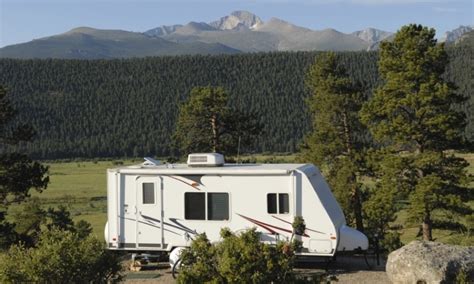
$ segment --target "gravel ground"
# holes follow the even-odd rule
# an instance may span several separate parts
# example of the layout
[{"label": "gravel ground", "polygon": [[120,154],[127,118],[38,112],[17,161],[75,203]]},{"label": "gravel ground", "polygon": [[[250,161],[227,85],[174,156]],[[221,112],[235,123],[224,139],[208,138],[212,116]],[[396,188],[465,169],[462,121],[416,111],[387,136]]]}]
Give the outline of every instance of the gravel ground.
[{"label": "gravel ground", "polygon": [[[329,265],[328,274],[338,279],[332,283],[359,283],[370,284],[374,283],[381,284],[390,282],[385,272],[385,263],[383,262],[377,266],[374,259],[369,259],[369,264],[373,267],[369,270],[363,258],[357,257],[338,257],[337,260]],[[175,283],[167,262],[153,265],[146,266],[139,272],[132,272],[128,271],[124,283]],[[296,271],[301,275],[309,277],[313,275],[320,275],[325,273],[326,263],[318,262],[309,263],[305,262],[297,265]]]}]

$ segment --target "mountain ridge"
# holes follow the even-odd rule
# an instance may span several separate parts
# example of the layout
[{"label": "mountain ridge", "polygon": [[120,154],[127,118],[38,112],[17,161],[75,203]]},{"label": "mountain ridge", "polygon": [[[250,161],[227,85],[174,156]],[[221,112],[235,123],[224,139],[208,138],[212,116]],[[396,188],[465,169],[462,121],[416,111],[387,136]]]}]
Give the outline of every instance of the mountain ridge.
[{"label": "mountain ridge", "polygon": [[454,29],[450,31],[445,32],[444,36],[440,40],[443,41],[447,43],[455,43],[459,41],[463,36],[465,34],[470,32],[474,30],[474,25],[469,25],[463,26],[465,25],[460,25],[459,27]]},{"label": "mountain ridge", "polygon": [[[164,25],[153,28],[143,32],[134,32],[116,29],[98,29],[90,27],[78,27],[60,34],[33,40],[29,42],[12,45],[0,48],[0,58],[72,58],[77,59],[122,58],[189,54],[231,54],[243,52],[302,51],[316,51],[321,50],[344,51],[377,50],[381,41],[389,40],[393,37],[394,33],[372,28],[368,28],[350,33],[343,33],[334,29],[313,30],[305,27],[298,26],[287,21],[274,17],[266,21],[251,12],[240,10],[208,23],[196,21],[192,21],[186,24]],[[454,42],[462,37],[464,33],[472,30],[472,26],[462,26],[446,35],[447,41]]]}]

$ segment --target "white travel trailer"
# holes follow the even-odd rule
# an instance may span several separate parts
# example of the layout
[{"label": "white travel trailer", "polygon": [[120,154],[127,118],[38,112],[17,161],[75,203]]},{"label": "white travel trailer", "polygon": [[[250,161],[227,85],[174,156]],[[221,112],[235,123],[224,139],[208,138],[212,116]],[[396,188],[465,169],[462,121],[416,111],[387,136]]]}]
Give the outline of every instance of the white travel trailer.
[{"label": "white travel trailer", "polygon": [[332,256],[338,251],[366,250],[368,246],[367,237],[360,232],[347,226],[343,213],[317,167],[311,164],[225,164],[222,154],[189,154],[188,164],[161,164],[157,161],[147,158],[145,164],[109,169],[107,173],[108,209],[108,220],[105,230],[105,237],[109,250],[124,250],[134,252],[170,252],[175,248],[188,247],[196,234],[205,232],[212,242],[219,241],[221,228],[226,227],[235,232],[255,227],[261,232],[262,240],[270,243],[291,238],[293,217],[302,215],[306,224],[306,232],[298,237],[303,243],[302,256]]}]

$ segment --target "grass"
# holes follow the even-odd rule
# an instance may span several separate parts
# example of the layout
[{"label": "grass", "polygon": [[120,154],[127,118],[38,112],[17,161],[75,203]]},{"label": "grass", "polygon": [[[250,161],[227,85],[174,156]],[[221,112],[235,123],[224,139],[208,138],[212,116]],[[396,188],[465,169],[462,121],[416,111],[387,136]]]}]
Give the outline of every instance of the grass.
[{"label": "grass", "polygon": [[[116,167],[117,161],[81,162],[68,162],[46,163],[49,167],[50,182],[47,189],[40,193],[36,192],[32,192],[32,196],[40,199],[44,208],[55,207],[62,205],[66,206],[70,211],[74,221],[84,220],[92,224],[93,232],[98,238],[103,239],[104,225],[105,227],[107,209],[106,204],[106,172],[107,168]],[[128,164],[138,163],[131,160],[123,161],[123,163]],[[16,210],[13,206],[10,210]]]},{"label": "grass", "polygon": [[84,220],[92,224],[93,233],[102,239],[104,227],[106,220],[106,169],[114,166],[110,162],[86,162],[52,163],[47,165],[50,167],[50,183],[47,190],[40,194],[37,193],[32,196],[38,196],[43,202],[45,206],[50,206],[55,207],[61,204],[66,205],[69,209],[73,217],[73,221]]},{"label": "grass", "polygon": [[[92,161],[70,162],[56,162],[46,163],[49,167],[50,183],[47,189],[42,193],[33,192],[32,196],[36,196],[40,198],[44,207],[56,207],[61,204],[66,206],[70,210],[74,221],[83,220],[88,221],[93,226],[93,232],[98,238],[103,239],[103,233],[106,220],[106,169],[115,167],[121,163],[127,165],[140,163],[142,160],[122,160],[118,161]],[[296,163],[296,157],[294,154],[288,155],[259,155],[245,155],[240,157],[239,161],[248,161],[262,163]],[[468,239],[463,241],[466,236],[452,231],[434,230],[433,235],[439,241],[453,243],[466,242],[472,244],[474,240],[467,236]],[[411,226],[405,226],[402,230],[402,241],[405,243],[415,239],[418,231],[418,226],[415,225]],[[470,163],[468,173],[474,175],[474,153],[469,153],[465,154],[459,154]],[[407,212],[403,210],[398,213],[396,224],[406,224],[407,216]],[[470,204],[474,208],[474,201]],[[472,182],[470,187],[474,186]]]},{"label": "grass", "polygon": [[[433,229],[432,234],[435,241],[446,243],[466,245],[470,246],[474,245],[474,238],[467,233],[463,233],[450,230]],[[419,231],[419,224],[410,224],[407,222],[408,218],[408,214],[406,210],[402,210],[397,213],[397,218],[393,225],[402,225],[403,227],[401,231],[401,241],[405,244],[416,239]],[[455,155],[465,159],[469,164],[466,172],[470,175],[474,175],[474,153],[459,153]],[[472,228],[473,224],[468,224],[469,220],[464,215],[459,221],[468,227]],[[471,208],[474,208],[474,201],[471,201],[468,203]],[[474,181],[471,181],[469,185],[472,189],[474,186]]]}]

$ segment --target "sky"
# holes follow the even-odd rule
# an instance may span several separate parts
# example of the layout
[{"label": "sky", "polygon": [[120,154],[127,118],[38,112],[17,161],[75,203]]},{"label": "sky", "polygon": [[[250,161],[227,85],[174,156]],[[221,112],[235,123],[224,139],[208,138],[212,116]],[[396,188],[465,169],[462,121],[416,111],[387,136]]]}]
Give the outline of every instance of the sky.
[{"label": "sky", "polygon": [[344,33],[348,33],[370,27],[395,32],[403,25],[411,23],[422,24],[436,29],[439,37],[443,35],[445,31],[454,29],[462,25],[474,25],[473,0],[243,0],[239,1],[233,0],[117,0],[0,0],[0,47],[29,41],[35,39],[65,32],[76,27],[85,26],[103,29],[119,29],[140,32],[162,25],[185,24],[191,21],[210,22],[237,10],[251,11],[265,21],[275,16],[296,25],[318,30],[328,28],[333,28]]}]

